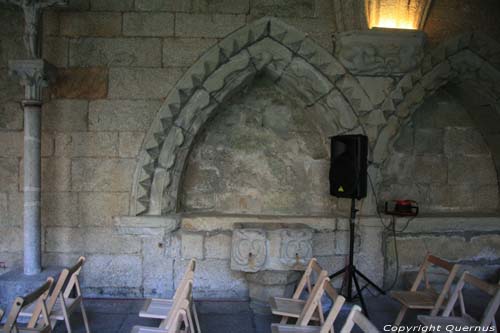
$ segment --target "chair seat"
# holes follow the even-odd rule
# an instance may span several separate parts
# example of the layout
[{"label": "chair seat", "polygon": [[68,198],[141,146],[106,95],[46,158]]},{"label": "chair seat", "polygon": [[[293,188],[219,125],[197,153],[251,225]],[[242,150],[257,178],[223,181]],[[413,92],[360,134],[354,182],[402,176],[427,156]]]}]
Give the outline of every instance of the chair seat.
[{"label": "chair seat", "polygon": [[271,327],[271,332],[274,333],[296,333],[294,332],[301,333],[318,333],[321,331],[321,327],[317,326],[300,326],[290,325],[272,324]]},{"label": "chair seat", "polygon": [[[64,315],[59,298],[53,308],[51,313],[49,314],[50,319],[60,320],[60,321],[64,320]],[[77,298],[69,298],[65,299],[67,310],[68,308],[68,314],[72,312],[75,306],[79,304],[81,300],[81,296]],[[34,310],[35,304],[31,304],[31,305],[25,308],[19,313],[19,317],[31,317]]]},{"label": "chair seat", "polygon": [[411,309],[433,309],[439,296],[435,291],[431,290],[425,290],[423,291],[395,291],[391,293],[391,297],[395,299],[407,307]]},{"label": "chair seat", "polygon": [[[271,297],[269,301],[271,308],[273,314],[275,315],[284,316],[292,318],[299,318],[299,317],[307,301],[287,298]],[[319,320],[319,317],[316,310],[310,320]]]},{"label": "chair seat", "polygon": [[[156,327],[136,326],[135,325],[132,329],[131,333],[169,333],[169,330]],[[180,330],[181,333],[185,333],[185,330]]]},{"label": "chair seat", "polygon": [[445,317],[435,316],[421,315],[417,318],[422,324],[426,325],[440,325],[445,328],[448,325],[452,325],[459,328],[462,327],[467,327],[478,326],[479,322],[473,318],[469,316],[459,317]]},{"label": "chair seat", "polygon": [[161,319],[165,319],[167,316],[173,303],[173,300],[167,299],[159,299],[151,298],[146,300],[143,307],[139,313],[139,316],[145,318]]},{"label": "chair seat", "polygon": [[[21,333],[31,333],[35,332],[42,333],[48,333],[52,332],[50,325],[48,325],[42,328],[30,328],[22,327],[18,328],[18,332]],[[4,327],[2,326],[0,326],[0,331],[4,332],[3,331]]]}]

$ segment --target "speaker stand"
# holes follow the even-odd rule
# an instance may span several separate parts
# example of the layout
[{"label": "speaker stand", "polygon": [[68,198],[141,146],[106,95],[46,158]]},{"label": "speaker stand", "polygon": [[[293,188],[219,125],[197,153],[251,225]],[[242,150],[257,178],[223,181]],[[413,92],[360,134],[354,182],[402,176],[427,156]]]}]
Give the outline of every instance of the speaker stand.
[{"label": "speaker stand", "polygon": [[[345,274],[344,281],[348,280],[347,281],[347,293],[345,297],[348,302],[352,302],[356,297],[359,297],[360,301],[363,311],[368,318],[369,316],[363,297],[362,292],[358,280],[358,276],[367,282],[367,284],[373,286],[380,294],[386,294],[383,290],[356,268],[354,264],[354,253],[355,231],[355,220],[356,214],[358,210],[355,207],[355,198],[352,198],[351,205],[351,210],[349,223],[350,229],[349,256],[349,263],[345,267],[329,276],[332,279],[341,274]],[[356,290],[357,294],[355,295],[352,294],[352,284],[353,280]]]}]

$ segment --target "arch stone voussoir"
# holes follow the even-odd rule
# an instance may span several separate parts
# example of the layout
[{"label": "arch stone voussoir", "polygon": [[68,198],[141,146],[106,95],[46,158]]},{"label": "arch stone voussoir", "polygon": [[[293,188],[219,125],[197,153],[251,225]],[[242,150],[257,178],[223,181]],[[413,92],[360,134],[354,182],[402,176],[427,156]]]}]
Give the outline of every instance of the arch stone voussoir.
[{"label": "arch stone voussoir", "polygon": [[234,32],[207,50],[186,72],[171,91],[160,109],[147,134],[140,153],[136,170],[130,205],[131,215],[163,215],[175,213],[178,208],[178,196],[187,159],[197,135],[207,121],[228,98],[250,83],[258,73],[262,73],[295,94],[300,93],[304,101],[318,116],[318,124],[330,121],[335,125],[321,130],[327,135],[332,135],[337,132],[358,131],[363,127],[359,124],[358,114],[375,109],[357,80],[349,74],[340,62],[303,33],[274,18],[262,18]]}]

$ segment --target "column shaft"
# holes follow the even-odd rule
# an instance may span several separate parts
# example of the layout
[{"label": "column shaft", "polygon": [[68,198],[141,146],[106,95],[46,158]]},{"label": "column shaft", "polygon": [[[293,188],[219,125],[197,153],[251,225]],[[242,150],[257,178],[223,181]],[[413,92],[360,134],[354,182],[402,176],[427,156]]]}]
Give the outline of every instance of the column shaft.
[{"label": "column shaft", "polygon": [[41,272],[41,219],[40,206],[41,198],[40,194],[41,188],[41,101],[23,101],[24,113],[24,273],[27,275],[33,275]]}]

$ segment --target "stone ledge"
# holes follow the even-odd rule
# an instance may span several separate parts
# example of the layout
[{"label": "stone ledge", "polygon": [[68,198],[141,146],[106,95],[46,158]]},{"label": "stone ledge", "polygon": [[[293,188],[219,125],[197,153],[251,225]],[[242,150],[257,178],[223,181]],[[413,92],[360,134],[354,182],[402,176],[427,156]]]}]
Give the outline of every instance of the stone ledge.
[{"label": "stone ledge", "polygon": [[118,234],[142,235],[149,236],[172,232],[177,229],[180,221],[180,216],[176,215],[172,215],[170,216],[122,216],[114,217],[114,224],[118,229]]}]

